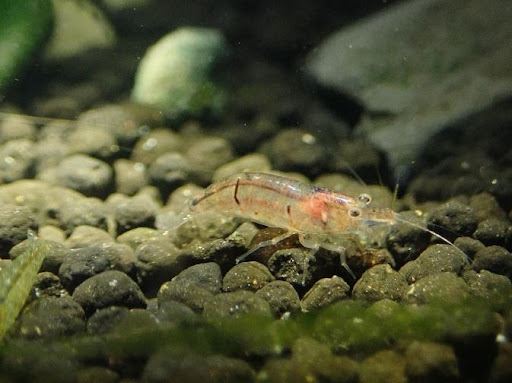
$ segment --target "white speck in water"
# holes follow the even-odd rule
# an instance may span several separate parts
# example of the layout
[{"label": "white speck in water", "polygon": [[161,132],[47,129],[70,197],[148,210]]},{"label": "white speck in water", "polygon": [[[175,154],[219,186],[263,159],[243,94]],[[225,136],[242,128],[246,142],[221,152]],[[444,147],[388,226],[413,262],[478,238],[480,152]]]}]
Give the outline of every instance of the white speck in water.
[{"label": "white speck in water", "polygon": [[142,163],[138,162],[134,164],[134,170],[138,172],[142,172],[145,171],[145,165]]},{"label": "white speck in water", "polygon": [[494,185],[498,184],[498,179],[495,178],[491,180],[491,184]]},{"label": "white speck in water", "polygon": [[462,169],[465,169],[466,170],[470,168],[470,164],[466,161],[462,161],[460,165]]},{"label": "white speck in water", "polygon": [[109,286],[114,288],[117,287],[118,283],[118,280],[116,279],[112,279],[114,280],[109,281]]},{"label": "white speck in water", "polygon": [[351,45],[350,43],[348,46],[349,49],[352,49],[353,47],[352,43]]},{"label": "white speck in water", "polygon": [[307,133],[302,136],[302,141],[307,144],[312,144],[316,143],[316,137],[311,134]]},{"label": "white speck in water", "polygon": [[503,334],[499,333],[501,334],[497,334],[496,338],[496,342],[499,343],[507,343],[508,341],[507,337]]},{"label": "white speck in water", "polygon": [[353,319],[353,323],[358,324],[364,323],[363,322],[362,318],[356,317]]},{"label": "white speck in water", "polygon": [[143,149],[146,150],[151,150],[157,146],[158,140],[154,138],[150,138],[146,140],[146,141],[143,145]]},{"label": "white speck in water", "polygon": [[12,157],[10,156],[6,156],[5,158],[4,156],[4,162],[9,165],[11,165],[17,161]]}]

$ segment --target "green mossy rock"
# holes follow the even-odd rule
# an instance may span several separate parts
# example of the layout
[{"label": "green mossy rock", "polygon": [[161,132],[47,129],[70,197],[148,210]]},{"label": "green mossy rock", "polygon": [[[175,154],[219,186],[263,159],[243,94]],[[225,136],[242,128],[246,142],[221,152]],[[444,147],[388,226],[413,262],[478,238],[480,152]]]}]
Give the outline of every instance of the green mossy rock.
[{"label": "green mossy rock", "polygon": [[161,109],[170,120],[178,120],[188,117],[200,117],[206,114],[215,116],[220,114],[226,100],[226,94],[221,84],[217,80],[219,73],[219,65],[227,55],[228,47],[224,38],[221,33],[213,29],[188,27],[178,29],[166,35],[148,49],[140,64],[136,74],[135,83],[132,93],[132,99],[137,102],[148,104]]},{"label": "green mossy rock", "polygon": [[28,1],[6,0],[0,0],[0,100],[4,99],[4,93],[20,72],[28,63],[35,50],[41,45],[48,35],[52,25],[53,15],[52,0],[34,0]]}]

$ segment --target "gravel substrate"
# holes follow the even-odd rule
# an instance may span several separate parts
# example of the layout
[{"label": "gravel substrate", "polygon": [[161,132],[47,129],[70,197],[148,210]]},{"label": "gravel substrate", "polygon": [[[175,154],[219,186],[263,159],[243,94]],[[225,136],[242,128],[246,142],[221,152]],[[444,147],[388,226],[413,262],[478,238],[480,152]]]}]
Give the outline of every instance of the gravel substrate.
[{"label": "gravel substrate", "polygon": [[[114,79],[122,94],[112,102],[101,76],[84,81],[100,93],[94,102],[75,89],[72,101],[44,87],[29,101],[14,106],[18,111],[64,117],[80,112],[76,120],[38,123],[23,117],[0,120],[0,271],[26,250],[28,233],[34,231],[49,249],[25,307],[0,348],[0,380],[34,382],[342,382],[484,382],[501,383],[512,381],[512,192],[510,171],[500,164],[511,162],[509,155],[485,156],[497,182],[491,185],[470,179],[475,171],[473,164],[459,165],[479,143],[478,135],[453,148],[445,162],[426,154],[433,161],[420,170],[394,201],[392,189],[378,183],[374,168],[387,178],[385,158],[364,139],[352,134],[348,123],[321,106],[317,94],[301,87],[269,59],[248,59],[234,74],[242,84],[233,91],[234,100],[221,118],[170,122],[150,108],[121,101],[127,97],[122,74],[115,69],[99,68]],[[257,250],[238,263],[237,258],[283,232],[216,211],[189,217],[180,213],[209,184],[244,171],[271,171],[355,196],[365,191],[373,197],[372,206],[393,208],[419,227],[400,223],[364,238],[346,234],[335,240],[340,250],[320,249],[314,254],[302,246],[296,235]],[[427,228],[455,243],[453,247],[420,228]],[[66,80],[55,79],[58,89],[74,89]],[[372,184],[364,185],[353,178],[354,171]],[[478,152],[493,147],[486,140]],[[78,76],[72,64],[69,77]]]}]

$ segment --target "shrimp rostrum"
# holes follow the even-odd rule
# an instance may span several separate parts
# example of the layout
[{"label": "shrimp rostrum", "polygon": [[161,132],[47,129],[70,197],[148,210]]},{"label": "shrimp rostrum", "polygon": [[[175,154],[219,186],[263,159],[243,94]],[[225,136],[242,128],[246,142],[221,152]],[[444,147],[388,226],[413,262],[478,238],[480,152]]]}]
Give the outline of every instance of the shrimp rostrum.
[{"label": "shrimp rostrum", "polygon": [[[367,193],[353,197],[277,175],[262,173],[243,173],[232,178],[210,185],[203,194],[193,200],[190,209],[192,214],[210,211],[214,211],[243,218],[267,226],[285,229],[286,233],[259,244],[257,248],[277,243],[289,236],[297,234],[301,244],[314,252],[320,248],[343,253],[343,249],[319,239],[329,236],[348,235],[364,236],[371,227],[378,225],[391,225],[397,222],[397,215],[393,210],[386,208],[376,208],[371,206],[371,198]],[[254,248],[236,260],[240,261],[255,250]],[[342,266],[347,267],[343,257]]]}]

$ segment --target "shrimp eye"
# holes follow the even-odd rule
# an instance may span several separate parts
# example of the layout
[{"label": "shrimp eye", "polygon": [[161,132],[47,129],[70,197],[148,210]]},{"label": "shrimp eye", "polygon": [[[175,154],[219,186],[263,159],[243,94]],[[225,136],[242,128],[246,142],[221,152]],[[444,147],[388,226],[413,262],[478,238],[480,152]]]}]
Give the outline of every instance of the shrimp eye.
[{"label": "shrimp eye", "polygon": [[359,217],[361,214],[361,210],[356,208],[353,208],[349,210],[349,215],[352,217]]},{"label": "shrimp eye", "polygon": [[366,205],[370,204],[372,199],[370,195],[365,193],[363,193],[358,196],[358,200],[365,204]]}]

